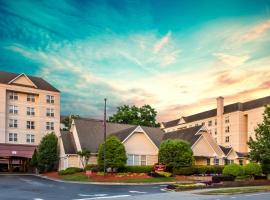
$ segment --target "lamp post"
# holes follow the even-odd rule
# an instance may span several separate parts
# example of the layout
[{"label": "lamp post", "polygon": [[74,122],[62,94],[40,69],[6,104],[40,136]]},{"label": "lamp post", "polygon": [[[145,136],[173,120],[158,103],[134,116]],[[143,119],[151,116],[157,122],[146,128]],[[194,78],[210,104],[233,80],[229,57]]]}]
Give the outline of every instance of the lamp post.
[{"label": "lamp post", "polygon": [[103,147],[104,153],[103,151],[104,157],[104,167],[103,165],[104,169],[104,176],[106,172],[106,103],[107,99],[105,97],[104,102],[104,149]]}]

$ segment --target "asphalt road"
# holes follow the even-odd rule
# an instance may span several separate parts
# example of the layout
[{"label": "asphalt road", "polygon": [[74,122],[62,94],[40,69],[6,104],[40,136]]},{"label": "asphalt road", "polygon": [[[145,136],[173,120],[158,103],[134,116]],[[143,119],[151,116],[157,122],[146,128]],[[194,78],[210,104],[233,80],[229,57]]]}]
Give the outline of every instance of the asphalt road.
[{"label": "asphalt road", "polygon": [[193,194],[192,192],[164,192],[165,185],[142,185],[136,186],[114,185],[94,185],[86,184],[66,183],[53,181],[34,176],[12,175],[0,175],[0,200],[98,200],[96,199],[134,200],[205,200],[209,199],[214,200],[230,200],[234,199],[239,200],[252,200],[256,199],[265,200],[270,200],[270,193],[260,193],[236,195],[220,196],[213,195],[209,196]]}]

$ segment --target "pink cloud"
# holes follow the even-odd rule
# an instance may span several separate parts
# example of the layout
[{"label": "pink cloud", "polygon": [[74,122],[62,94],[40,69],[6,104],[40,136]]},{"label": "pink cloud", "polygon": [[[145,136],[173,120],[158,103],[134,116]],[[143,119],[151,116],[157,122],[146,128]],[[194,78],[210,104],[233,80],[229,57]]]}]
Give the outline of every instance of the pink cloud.
[{"label": "pink cloud", "polygon": [[243,40],[249,42],[247,41],[252,41],[258,38],[265,32],[269,29],[270,29],[270,20],[268,20],[256,26],[246,34],[243,36]]},{"label": "pink cloud", "polygon": [[154,53],[158,53],[169,41],[171,36],[171,32],[169,32],[155,44],[154,49]]}]

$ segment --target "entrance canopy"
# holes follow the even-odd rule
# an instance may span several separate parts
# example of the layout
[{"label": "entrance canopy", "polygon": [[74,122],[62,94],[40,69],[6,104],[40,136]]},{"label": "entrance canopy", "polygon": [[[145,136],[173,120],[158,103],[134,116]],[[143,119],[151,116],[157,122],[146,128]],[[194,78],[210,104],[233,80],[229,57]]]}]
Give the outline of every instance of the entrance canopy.
[{"label": "entrance canopy", "polygon": [[33,153],[36,148],[36,146],[30,145],[25,145],[7,144],[0,144],[0,157],[19,157],[28,158],[32,158]]}]

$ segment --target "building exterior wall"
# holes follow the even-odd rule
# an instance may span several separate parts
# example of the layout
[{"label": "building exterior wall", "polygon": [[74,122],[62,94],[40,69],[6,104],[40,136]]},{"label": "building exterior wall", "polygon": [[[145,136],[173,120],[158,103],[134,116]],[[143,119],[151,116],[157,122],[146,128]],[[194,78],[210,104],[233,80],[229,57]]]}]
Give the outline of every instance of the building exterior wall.
[{"label": "building exterior wall", "polygon": [[[43,136],[50,132],[55,132],[58,137],[60,134],[60,92],[47,91],[25,86],[9,84],[0,84],[0,142],[2,143],[25,144],[38,145],[40,141]],[[16,119],[18,123],[18,128],[9,128],[9,119]],[[18,142],[11,142],[8,137],[9,133],[17,133]],[[18,110],[18,114],[9,114],[9,106],[12,105],[17,106]],[[34,135],[34,143],[28,143],[26,140],[26,134],[30,134]],[[50,117],[46,116],[46,109],[48,108],[54,109],[54,117]],[[54,122],[54,130],[46,130],[46,122]],[[46,102],[46,96],[48,95],[54,96],[54,103],[50,104]],[[31,116],[27,115],[27,107],[31,107],[34,108],[35,115]],[[30,84],[25,77],[20,77],[17,81],[22,84]],[[34,129],[27,129],[26,125],[27,121],[34,121]],[[18,100],[11,100],[9,97],[12,92],[18,93]],[[27,95],[31,95],[30,94],[35,96],[35,102],[31,102],[27,101]]]}]

